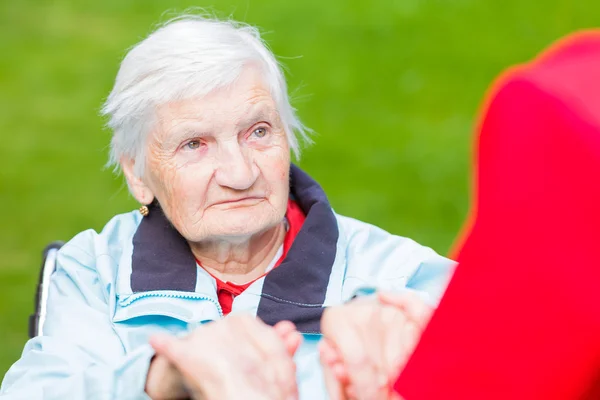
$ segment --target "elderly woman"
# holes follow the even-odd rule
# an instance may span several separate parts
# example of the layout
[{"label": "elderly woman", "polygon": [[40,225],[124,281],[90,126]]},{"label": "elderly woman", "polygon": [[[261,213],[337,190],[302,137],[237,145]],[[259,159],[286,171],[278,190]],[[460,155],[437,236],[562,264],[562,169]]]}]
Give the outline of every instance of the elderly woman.
[{"label": "elderly woman", "polygon": [[[103,108],[113,132],[110,161],[123,171],[131,193],[143,206],[136,211],[114,217],[99,234],[90,229],[77,235],[59,251],[57,270],[52,277],[44,334],[28,342],[21,358],[5,376],[1,393],[9,399],[41,399],[226,398],[318,399],[327,397],[317,344],[321,338],[321,320],[325,307],[345,304],[358,294],[380,289],[393,292],[414,291],[431,306],[436,304],[446,284],[454,263],[408,239],[392,235],[373,226],[334,213],[321,187],[304,172],[290,163],[290,152],[298,154],[298,141],[306,132],[290,105],[281,68],[254,28],[239,23],[186,16],[164,25],[132,49],[123,60],[114,87]],[[418,330],[400,334],[408,322],[402,307],[392,308],[367,298],[346,311],[364,315],[366,323],[383,321],[400,345],[393,348],[386,367],[365,365],[365,379],[382,379],[392,369],[394,378]],[[323,346],[322,357],[333,347],[348,352],[359,330],[331,321],[327,324],[328,346]],[[345,305],[334,315],[343,319]],[[369,349],[355,349],[358,357]]]}]

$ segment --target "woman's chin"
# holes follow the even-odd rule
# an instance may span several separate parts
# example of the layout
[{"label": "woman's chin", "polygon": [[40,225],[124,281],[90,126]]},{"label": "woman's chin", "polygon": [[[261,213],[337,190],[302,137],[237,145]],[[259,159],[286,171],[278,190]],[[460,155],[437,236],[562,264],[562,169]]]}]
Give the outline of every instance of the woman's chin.
[{"label": "woman's chin", "polygon": [[216,237],[247,238],[264,231],[276,225],[281,219],[271,213],[257,213],[252,210],[239,208],[241,209],[229,210],[220,217],[215,218],[211,221],[206,221],[205,227],[210,229],[211,232],[206,232],[211,236]]}]

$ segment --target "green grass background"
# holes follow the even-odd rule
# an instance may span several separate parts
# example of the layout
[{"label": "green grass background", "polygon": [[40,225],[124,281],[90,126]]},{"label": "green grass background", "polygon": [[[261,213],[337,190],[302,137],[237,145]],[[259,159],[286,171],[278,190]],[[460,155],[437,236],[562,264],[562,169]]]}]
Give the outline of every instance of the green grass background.
[{"label": "green grass background", "polygon": [[97,112],[111,86],[124,51],[148,34],[155,23],[166,20],[165,11],[182,11],[191,6],[210,7],[219,14],[260,26],[267,40],[289,69],[288,79],[301,119],[316,131],[315,144],[305,151],[300,164],[323,185],[337,211],[378,225],[392,232],[411,237],[444,253],[448,250],[467,210],[471,137],[474,117],[483,94],[493,77],[510,64],[526,61],[553,40],[572,30],[599,25],[600,2],[596,0],[401,0],[374,1],[358,0],[238,0],[193,1],[173,0],[0,0],[0,377],[18,357],[26,340],[27,318],[32,309],[41,250],[50,240],[67,239],[86,228],[100,229],[112,215],[136,208],[120,179],[104,169],[110,135]]}]

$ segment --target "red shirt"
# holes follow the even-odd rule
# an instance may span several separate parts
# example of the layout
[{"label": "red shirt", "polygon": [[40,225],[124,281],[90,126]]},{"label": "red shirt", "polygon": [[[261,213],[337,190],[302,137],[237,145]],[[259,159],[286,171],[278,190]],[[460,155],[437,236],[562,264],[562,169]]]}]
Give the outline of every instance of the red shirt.
[{"label": "red shirt", "polygon": [[401,395],[410,400],[456,399],[467,400],[543,399],[547,400],[600,399],[600,270],[599,266],[600,228],[600,30],[569,38],[527,66],[512,70],[502,78],[489,103],[479,132],[475,201],[470,229],[458,256],[459,266],[438,308],[396,386]]},{"label": "red shirt", "polygon": [[[289,226],[283,242],[283,253],[276,263],[274,268],[280,265],[285,258],[296,236],[301,229],[305,219],[305,215],[299,206],[293,200],[289,200],[287,207],[286,216]],[[267,274],[266,273],[255,279],[245,284],[240,285],[229,282],[224,282],[213,275],[209,273],[216,280],[217,288],[217,292],[218,300],[221,306],[224,315],[228,315],[231,311],[233,299],[244,291],[253,283]],[[198,260],[196,260],[199,266],[203,267]]]}]

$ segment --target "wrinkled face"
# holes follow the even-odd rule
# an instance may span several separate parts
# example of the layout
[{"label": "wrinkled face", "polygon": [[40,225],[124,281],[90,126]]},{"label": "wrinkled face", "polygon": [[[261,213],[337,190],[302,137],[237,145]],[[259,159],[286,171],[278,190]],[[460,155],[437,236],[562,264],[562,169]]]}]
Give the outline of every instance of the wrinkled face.
[{"label": "wrinkled face", "polygon": [[208,240],[242,240],[272,227],[281,222],[285,214],[289,191],[289,176],[290,158],[287,138],[274,101],[258,70],[248,66],[233,84],[225,88],[216,90],[199,99],[177,101],[157,108],[158,123],[148,139],[145,174],[137,190],[125,172],[138,201],[147,202],[150,195],[156,197],[167,217],[175,227],[188,241],[197,242]]}]

